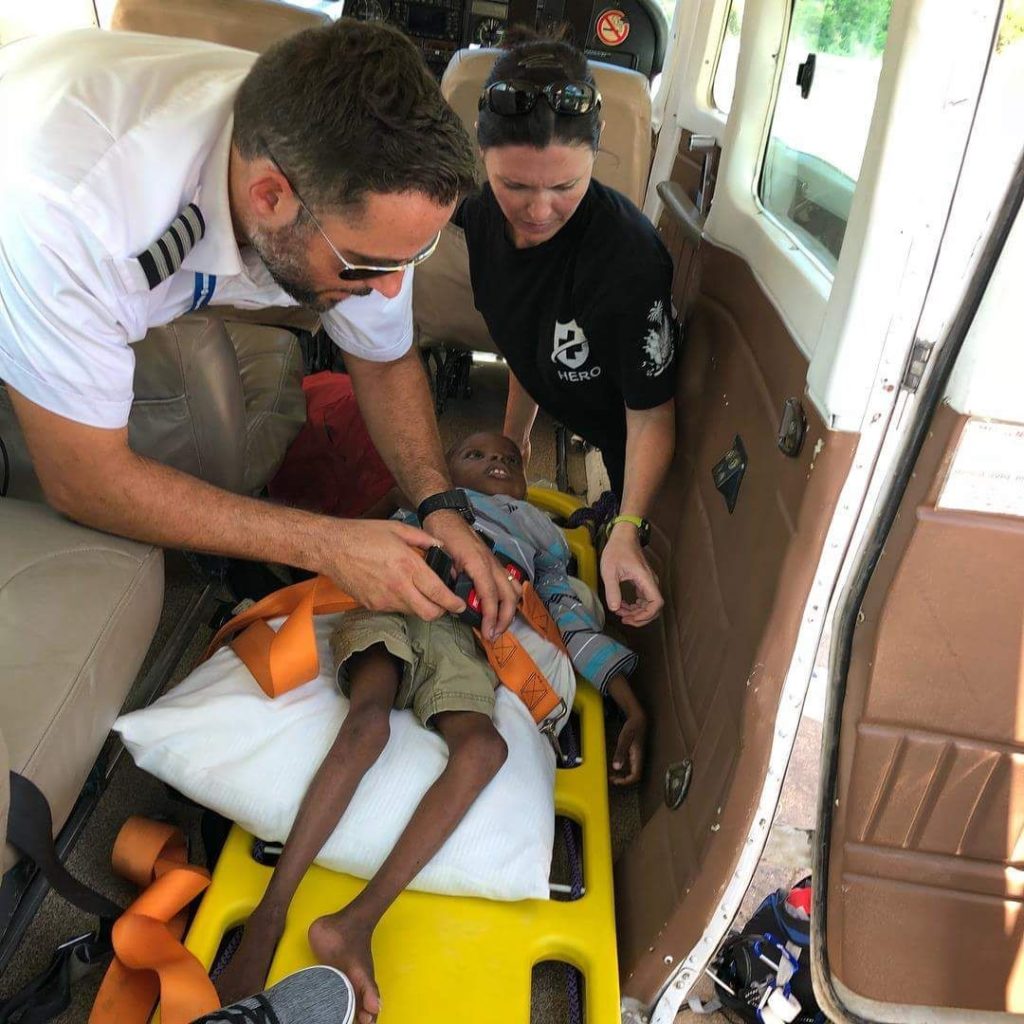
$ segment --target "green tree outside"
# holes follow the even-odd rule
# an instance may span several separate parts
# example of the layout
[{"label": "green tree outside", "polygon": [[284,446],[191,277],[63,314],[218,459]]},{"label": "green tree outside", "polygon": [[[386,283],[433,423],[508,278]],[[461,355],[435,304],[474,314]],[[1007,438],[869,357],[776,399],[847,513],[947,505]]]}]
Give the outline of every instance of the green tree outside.
[{"label": "green tree outside", "polygon": [[798,39],[811,51],[841,56],[880,57],[885,45],[892,0],[796,0],[794,7],[791,38]]}]

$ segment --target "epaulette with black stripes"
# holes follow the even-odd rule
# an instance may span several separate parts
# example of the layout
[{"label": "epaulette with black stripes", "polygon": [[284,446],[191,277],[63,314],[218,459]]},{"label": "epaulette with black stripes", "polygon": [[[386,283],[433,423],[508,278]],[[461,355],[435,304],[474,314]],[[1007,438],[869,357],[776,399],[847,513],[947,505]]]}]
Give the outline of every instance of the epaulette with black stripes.
[{"label": "epaulette with black stripes", "polygon": [[196,204],[190,202],[160,237],[136,257],[144,272],[151,290],[176,272],[191,249],[204,237],[206,226],[202,213]]}]

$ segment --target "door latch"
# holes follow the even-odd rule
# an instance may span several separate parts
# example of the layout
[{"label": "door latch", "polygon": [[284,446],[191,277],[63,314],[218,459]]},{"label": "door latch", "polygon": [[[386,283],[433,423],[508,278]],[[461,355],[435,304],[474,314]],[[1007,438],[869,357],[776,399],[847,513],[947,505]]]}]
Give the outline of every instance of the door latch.
[{"label": "door latch", "polygon": [[802,448],[807,428],[807,420],[800,402],[797,398],[789,398],[785,402],[777,437],[777,443],[781,452],[789,457],[797,458]]},{"label": "door latch", "polygon": [[665,772],[664,785],[664,800],[669,809],[675,810],[682,804],[689,790],[693,773],[693,761],[685,757],[684,759],[669,765]]},{"label": "door latch", "polygon": [[816,65],[816,54],[812,52],[808,54],[806,60],[798,66],[797,73],[796,84],[800,87],[802,99],[808,99],[815,75]]},{"label": "door latch", "polygon": [[735,508],[741,482],[747,466],[747,454],[740,435],[735,435],[733,446],[712,469],[713,482],[725,499],[728,512],[732,514]]}]

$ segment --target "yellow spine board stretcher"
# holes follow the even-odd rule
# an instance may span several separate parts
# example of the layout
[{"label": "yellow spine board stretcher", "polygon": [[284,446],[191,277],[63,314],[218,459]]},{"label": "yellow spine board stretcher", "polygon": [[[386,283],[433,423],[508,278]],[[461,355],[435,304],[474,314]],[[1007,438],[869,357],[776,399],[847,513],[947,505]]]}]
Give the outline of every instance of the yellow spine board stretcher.
[{"label": "yellow spine board stretcher", "polygon": [[[569,962],[583,973],[586,1024],[618,1024],[620,1016],[604,724],[602,698],[587,683],[580,683],[576,697],[582,765],[556,771],[555,809],[581,826],[584,896],[572,902],[531,900],[512,903],[405,891],[384,916],[374,936],[373,953],[377,981],[383,995],[379,1024],[529,1024],[532,968],[542,960]],[[268,884],[272,869],[259,864],[250,856],[254,838],[235,825],[230,834],[187,937],[186,946],[209,968],[226,933],[248,918]],[[362,889],[365,881],[315,866],[305,876],[290,907],[286,927],[268,978],[268,985],[315,962],[306,937],[313,919],[346,906]],[[577,575],[596,590],[598,561],[586,527],[565,532],[577,564]],[[530,488],[531,503],[563,518],[580,506],[579,500],[559,492]]]}]

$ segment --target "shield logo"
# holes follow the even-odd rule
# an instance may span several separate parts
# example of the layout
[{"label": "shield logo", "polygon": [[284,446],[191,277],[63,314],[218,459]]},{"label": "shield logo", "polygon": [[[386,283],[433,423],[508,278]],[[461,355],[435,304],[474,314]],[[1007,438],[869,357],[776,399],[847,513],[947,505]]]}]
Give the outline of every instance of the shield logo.
[{"label": "shield logo", "polygon": [[582,366],[587,360],[589,355],[589,344],[584,333],[573,319],[565,324],[556,321],[554,335],[554,345],[552,355],[552,362],[558,362],[567,368],[575,370]]}]

